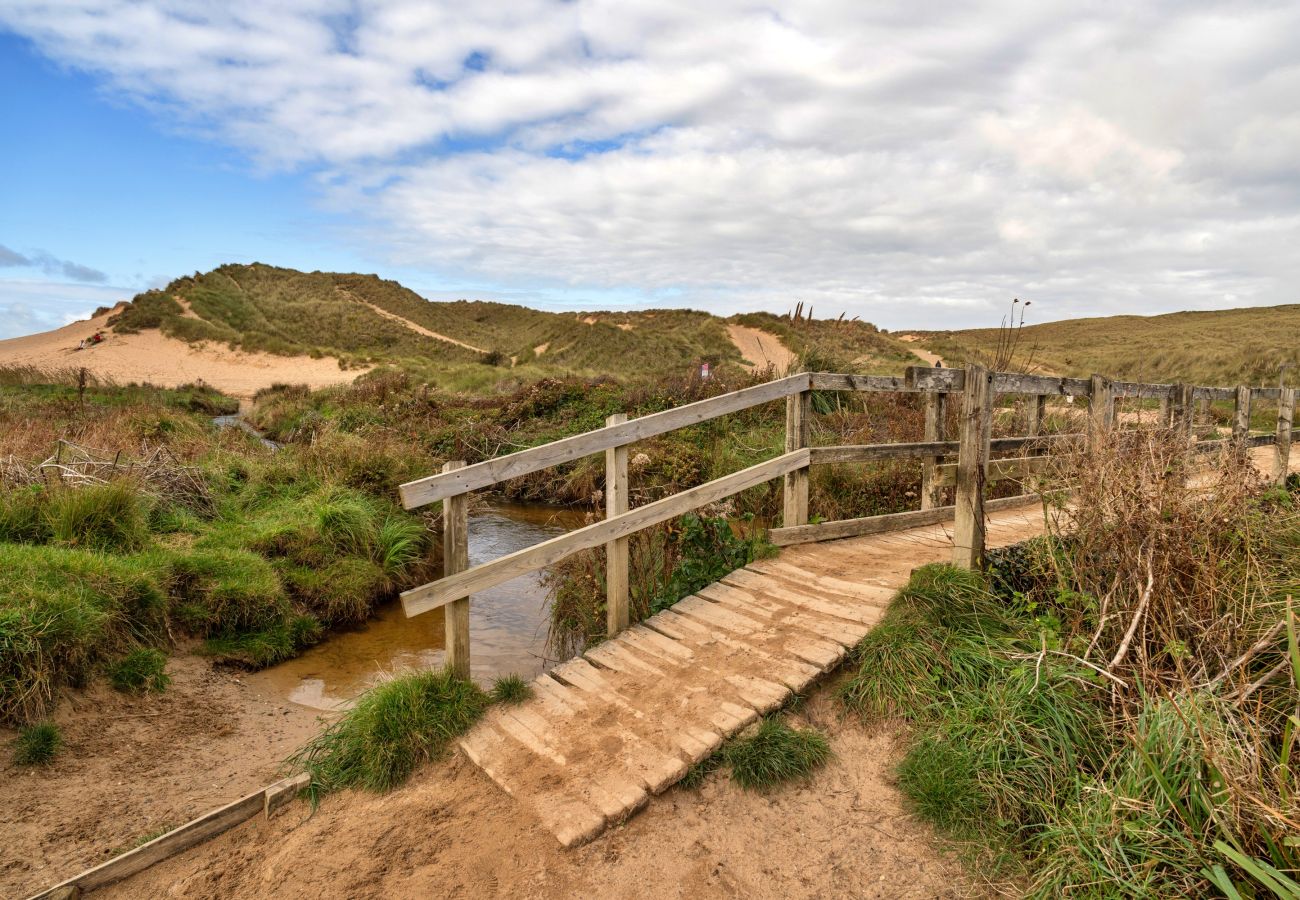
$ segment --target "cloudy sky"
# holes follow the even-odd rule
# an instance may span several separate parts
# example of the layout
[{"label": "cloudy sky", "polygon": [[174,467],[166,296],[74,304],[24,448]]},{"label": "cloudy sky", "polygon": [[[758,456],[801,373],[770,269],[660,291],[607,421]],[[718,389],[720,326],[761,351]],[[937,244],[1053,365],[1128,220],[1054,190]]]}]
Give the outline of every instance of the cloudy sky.
[{"label": "cloudy sky", "polygon": [[811,303],[819,316],[846,312],[891,328],[994,325],[1012,297],[1031,299],[1039,319],[1300,302],[1300,3],[867,3],[832,0],[775,4],[657,0],[444,3],[425,0],[165,0],[0,0],[0,337],[41,328],[174,276],[226,262],[256,260],[299,268],[377,271],[433,297],[493,297],[555,308],[686,305],[723,312]]}]

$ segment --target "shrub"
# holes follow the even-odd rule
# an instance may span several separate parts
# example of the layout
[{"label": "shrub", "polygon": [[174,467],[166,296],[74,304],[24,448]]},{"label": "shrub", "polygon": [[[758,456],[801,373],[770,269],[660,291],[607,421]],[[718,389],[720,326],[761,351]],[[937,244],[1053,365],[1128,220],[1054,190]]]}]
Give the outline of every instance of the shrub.
[{"label": "shrub", "polygon": [[247,550],[227,549],[201,549],[171,555],[165,564],[167,583],[173,598],[173,616],[187,630],[200,637],[264,629],[282,621],[291,613],[291,608],[273,566],[260,556]]},{"label": "shrub", "polygon": [[745,789],[763,791],[768,790],[792,780],[808,777],[814,770],[827,762],[832,755],[829,744],[822,735],[811,729],[795,729],[779,718],[770,717],[762,720],[753,735],[733,741],[722,750],[724,761],[730,765],[733,779]]},{"label": "shrub", "polygon": [[445,670],[402,674],[385,681],[360,696],[341,718],[292,756],[288,764],[291,769],[310,773],[313,798],[327,791],[356,787],[378,792],[387,791],[404,781],[420,763],[440,752],[452,739],[468,730],[488,705],[490,699],[476,685]]},{"label": "shrub", "polygon": [[111,666],[108,671],[110,681],[114,688],[122,692],[131,693],[153,692],[160,693],[170,684],[171,678],[165,673],[167,655],[157,649],[143,648],[131,652]]},{"label": "shrub", "polygon": [[62,745],[62,736],[57,726],[49,721],[21,728],[13,748],[13,757],[16,764],[22,766],[47,765],[52,762]]}]

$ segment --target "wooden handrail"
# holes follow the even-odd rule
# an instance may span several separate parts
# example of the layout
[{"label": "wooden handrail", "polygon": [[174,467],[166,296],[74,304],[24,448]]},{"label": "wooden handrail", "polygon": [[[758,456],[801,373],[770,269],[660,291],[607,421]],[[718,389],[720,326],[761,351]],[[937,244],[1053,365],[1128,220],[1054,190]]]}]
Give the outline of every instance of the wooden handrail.
[{"label": "wooden handrail", "polygon": [[452,496],[485,487],[612,448],[695,424],[808,390],[810,385],[810,375],[803,373],[721,395],[556,441],[540,446],[487,460],[453,471],[430,476],[403,484],[398,488],[404,508],[413,509]]},{"label": "wooden handrail", "polygon": [[809,465],[810,458],[808,449],[800,449],[774,458],[674,495],[570,532],[402,593],[401,598],[406,616],[414,616],[502,583],[516,577],[551,565],[579,551],[597,547]]}]

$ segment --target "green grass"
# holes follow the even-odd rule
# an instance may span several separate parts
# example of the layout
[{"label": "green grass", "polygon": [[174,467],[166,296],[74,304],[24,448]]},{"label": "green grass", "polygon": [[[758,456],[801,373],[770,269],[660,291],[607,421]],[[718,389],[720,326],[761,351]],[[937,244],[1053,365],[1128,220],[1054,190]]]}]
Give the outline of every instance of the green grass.
[{"label": "green grass", "polygon": [[[1041,367],[1059,374],[1080,377],[1101,373],[1119,379],[1150,382],[1184,381],[1225,386],[1240,384],[1276,386],[1279,368],[1283,363],[1295,369],[1300,361],[1300,304],[1271,307],[1176,313],[1149,317],[1128,315],[1073,320],[1026,326],[1021,335],[1019,358],[1025,358],[1031,348],[1037,348],[1032,359]],[[974,353],[991,351],[998,339],[997,329],[990,328],[926,333],[923,345],[958,365]]]},{"label": "green grass", "polygon": [[143,648],[132,651],[109,667],[108,674],[110,682],[116,690],[127,693],[163,692],[172,681],[165,671],[167,658],[164,652],[152,648]]},{"label": "green grass", "polygon": [[310,790],[314,799],[327,792],[354,787],[382,793],[402,783],[421,763],[441,752],[453,739],[466,731],[485,710],[491,699],[475,685],[445,670],[403,674],[385,681],[361,695],[342,717],[288,760],[289,769],[311,773]]},{"label": "green grass", "polygon": [[16,764],[22,766],[41,766],[50,764],[62,747],[62,736],[57,726],[49,721],[21,728],[13,746],[13,759]]},{"label": "green grass", "polygon": [[809,728],[794,728],[778,717],[769,717],[762,720],[753,734],[729,743],[721,752],[724,761],[729,765],[733,780],[743,788],[756,791],[769,791],[793,781],[807,778],[830,759],[832,754],[829,744],[824,736]]},{"label": "green grass", "polygon": [[534,693],[532,686],[515,674],[507,674],[496,679],[490,692],[491,699],[495,702],[506,704],[516,704],[531,698]]}]

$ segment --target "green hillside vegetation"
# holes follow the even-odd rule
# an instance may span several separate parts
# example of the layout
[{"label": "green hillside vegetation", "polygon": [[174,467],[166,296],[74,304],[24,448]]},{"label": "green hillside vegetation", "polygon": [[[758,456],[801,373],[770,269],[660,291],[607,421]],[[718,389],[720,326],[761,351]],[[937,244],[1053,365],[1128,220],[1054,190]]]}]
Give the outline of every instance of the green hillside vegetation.
[{"label": "green hillside vegetation", "polygon": [[[141,294],[109,322],[121,334],[156,328],[180,340],[286,355],[335,356],[343,367],[392,362],[429,379],[459,369],[464,387],[475,390],[503,373],[464,373],[465,366],[482,363],[517,370],[510,376],[522,379],[548,374],[636,376],[673,370],[684,372],[707,360],[714,368],[742,366],[743,359],[726,332],[728,321],[738,321],[774,334],[802,357],[815,345],[824,358],[863,372],[894,371],[915,360],[902,345],[867,323],[750,314],[727,320],[703,312],[680,309],[579,313],[542,311],[505,303],[482,301],[431,302],[393,281],[368,275],[301,272],[259,264],[226,266],[172,281],[166,288]],[[444,340],[421,333],[405,322],[450,339]]]},{"label": "green hillside vegetation", "polygon": [[[1275,385],[1281,365],[1300,367],[1300,304],[1271,307],[1177,313],[1148,317],[1130,315],[1072,320],[1025,326],[1019,336],[1018,369],[1030,360],[1035,370],[1080,377],[1098,373],[1121,379],[1153,382],[1182,381],[1229,386],[1238,384]],[[923,345],[954,365],[993,353],[998,341],[998,328],[924,333]]]}]

